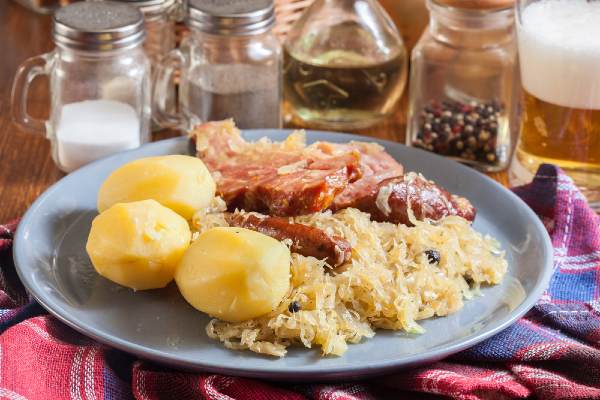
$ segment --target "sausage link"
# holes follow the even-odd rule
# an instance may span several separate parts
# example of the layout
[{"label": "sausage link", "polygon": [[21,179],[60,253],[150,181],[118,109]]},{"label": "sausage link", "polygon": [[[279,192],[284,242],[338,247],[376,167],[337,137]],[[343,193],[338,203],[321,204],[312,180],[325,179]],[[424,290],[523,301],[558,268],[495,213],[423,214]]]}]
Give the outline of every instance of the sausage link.
[{"label": "sausage link", "polygon": [[412,225],[408,215],[409,206],[417,220],[431,219],[438,220],[447,216],[454,215],[462,217],[469,221],[473,221],[476,215],[476,210],[467,199],[450,193],[433,182],[413,173],[409,173],[403,176],[384,181],[376,190],[356,200],[352,206],[362,211],[370,213],[373,220],[390,222],[398,224]]},{"label": "sausage link", "polygon": [[256,231],[281,241],[288,239],[292,240],[291,251],[306,256],[310,256],[320,259],[325,259],[328,264],[333,267],[337,267],[349,261],[351,257],[351,246],[349,242],[338,236],[332,235],[328,235],[322,230],[318,228],[298,223],[290,223],[288,219],[280,217],[260,216],[253,214],[226,214],[226,220],[230,225],[244,228]]}]

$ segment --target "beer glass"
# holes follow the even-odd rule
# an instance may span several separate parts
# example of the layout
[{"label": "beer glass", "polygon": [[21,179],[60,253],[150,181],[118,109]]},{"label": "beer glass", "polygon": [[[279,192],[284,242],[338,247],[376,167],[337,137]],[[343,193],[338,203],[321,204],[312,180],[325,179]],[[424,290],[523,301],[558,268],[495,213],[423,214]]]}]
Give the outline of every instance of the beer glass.
[{"label": "beer glass", "polygon": [[517,184],[529,181],[541,163],[552,163],[561,167],[578,185],[596,210],[600,209],[600,25],[600,2],[584,0],[517,0],[517,31],[522,80],[524,92],[519,140],[510,172],[511,184]]}]

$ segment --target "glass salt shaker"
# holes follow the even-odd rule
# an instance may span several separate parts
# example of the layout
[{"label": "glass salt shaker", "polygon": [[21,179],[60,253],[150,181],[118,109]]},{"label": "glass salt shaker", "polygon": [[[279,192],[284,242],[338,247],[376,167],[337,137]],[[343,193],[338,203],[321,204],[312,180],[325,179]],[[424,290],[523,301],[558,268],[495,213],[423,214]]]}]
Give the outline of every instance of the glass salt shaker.
[{"label": "glass salt shaker", "polygon": [[518,108],[520,92],[520,82],[513,22],[513,10],[514,0],[428,0],[427,5],[430,11],[430,23],[412,53],[411,66],[409,117],[407,127],[407,144],[440,154],[473,166],[483,171],[496,171],[504,169],[508,166],[518,130]]},{"label": "glass salt shaker", "polygon": [[[89,162],[116,152],[137,147],[149,140],[150,105],[150,64],[142,46],[145,36],[143,25],[143,15],[134,7],[112,2],[78,2],[60,9],[54,14],[52,35],[56,48],[49,53],[28,59],[22,64],[17,72],[12,89],[12,112],[15,122],[23,128],[32,132],[45,134],[52,144],[52,156],[58,167],[65,172],[70,172]],[[49,75],[51,100],[49,121],[39,120],[29,115],[26,105],[30,82],[42,75]]]},{"label": "glass salt shaker", "polygon": [[294,122],[302,126],[341,129],[365,128],[378,122],[393,112],[396,104],[404,90],[408,67],[406,51],[401,36],[385,10],[380,6],[377,0],[316,0],[305,11],[289,32],[284,45],[284,60],[283,89],[286,111],[290,111]]},{"label": "glass salt shaker", "polygon": [[[277,128],[281,126],[281,113],[280,109],[281,89],[280,79],[281,69],[281,52],[279,43],[271,29],[275,21],[273,0],[189,0],[186,9],[185,21],[191,32],[183,41],[179,49],[171,51],[159,69],[155,83],[154,102],[154,116],[162,126],[188,129],[203,121],[233,118],[240,128]],[[180,72],[179,95],[180,114],[168,113],[166,98],[173,81],[172,76]]]},{"label": "glass salt shaker", "polygon": [[146,39],[144,43],[144,47],[149,58],[153,66],[157,65],[171,50],[175,48],[175,21],[179,12],[178,10],[181,5],[177,0],[116,0],[136,7],[144,14],[145,23]]}]

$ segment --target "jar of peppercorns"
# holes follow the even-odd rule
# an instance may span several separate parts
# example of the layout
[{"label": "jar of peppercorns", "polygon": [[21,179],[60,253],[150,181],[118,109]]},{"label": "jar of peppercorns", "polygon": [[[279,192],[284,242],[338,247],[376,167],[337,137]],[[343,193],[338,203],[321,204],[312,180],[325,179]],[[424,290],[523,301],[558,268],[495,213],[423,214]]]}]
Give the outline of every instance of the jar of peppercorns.
[{"label": "jar of peppercorns", "polygon": [[461,161],[484,171],[497,171],[506,168],[509,162],[518,130],[517,120],[520,85],[515,38],[513,27],[513,10],[514,0],[428,0],[427,5],[430,12],[430,23],[412,52],[409,115],[407,127],[407,144]]}]

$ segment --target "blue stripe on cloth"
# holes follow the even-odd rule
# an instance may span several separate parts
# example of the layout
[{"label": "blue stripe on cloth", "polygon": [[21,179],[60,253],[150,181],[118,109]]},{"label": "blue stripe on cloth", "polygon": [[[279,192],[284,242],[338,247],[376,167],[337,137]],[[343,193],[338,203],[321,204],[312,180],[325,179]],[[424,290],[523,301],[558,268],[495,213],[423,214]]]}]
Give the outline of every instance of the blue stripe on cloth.
[{"label": "blue stripe on cloth", "polygon": [[104,351],[105,365],[103,370],[104,392],[104,400],[123,399],[133,399],[131,388],[132,374],[132,365],[134,361],[134,357],[126,353],[113,349],[107,349]]},{"label": "blue stripe on cloth", "polygon": [[0,334],[10,327],[19,323],[27,319],[41,315],[48,312],[40,306],[36,301],[32,301],[24,306],[20,308],[18,312],[13,317],[1,322],[0,323]]},{"label": "blue stripe on cloth", "polygon": [[454,359],[479,361],[483,360],[504,361],[509,361],[514,360],[515,356],[519,352],[525,347],[546,342],[551,340],[539,330],[533,329],[530,325],[521,320],[496,335],[491,339],[485,341],[456,355]]},{"label": "blue stripe on cloth", "polygon": [[550,297],[554,300],[563,300],[571,302],[579,301],[584,302],[591,301],[594,297],[596,278],[596,270],[591,270],[589,271],[581,271],[578,273],[555,273],[549,291]]},{"label": "blue stripe on cloth", "polygon": [[540,313],[540,318],[543,323],[558,328],[563,332],[569,334],[582,341],[589,341],[591,336],[596,336],[600,329],[600,320],[598,317],[598,312],[592,308],[589,304],[580,303],[576,304],[540,304],[535,307]]}]

